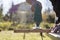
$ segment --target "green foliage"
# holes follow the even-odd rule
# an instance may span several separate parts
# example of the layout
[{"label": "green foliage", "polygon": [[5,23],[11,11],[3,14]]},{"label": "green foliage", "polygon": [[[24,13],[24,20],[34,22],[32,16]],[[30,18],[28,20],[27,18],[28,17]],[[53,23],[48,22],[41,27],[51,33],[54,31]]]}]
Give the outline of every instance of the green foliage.
[{"label": "green foliage", "polygon": [[3,17],[1,8],[0,11],[0,21],[2,21],[2,17]]},{"label": "green foliage", "polygon": [[0,30],[6,30],[10,27],[12,23],[10,22],[0,22]]},{"label": "green foliage", "polygon": [[0,10],[0,19],[2,16],[2,10]]},{"label": "green foliage", "polygon": [[[31,28],[35,26],[35,23],[31,24],[30,23],[28,24],[20,24],[14,25],[13,22],[5,21],[7,22],[3,21],[5,22],[0,22],[0,30],[8,30],[19,29],[33,29]],[[42,22],[40,25],[40,27],[44,28],[48,28],[53,27],[54,23]]]},{"label": "green foliage", "polygon": [[44,29],[54,27],[55,24],[53,23],[46,22],[42,22],[40,26]]},{"label": "green foliage", "polygon": [[56,15],[52,13],[53,14],[42,14],[42,17],[43,21],[51,23],[54,23],[55,21],[55,17]]},{"label": "green foliage", "polygon": [[53,16],[49,15],[47,21],[50,23],[54,23],[55,22],[55,18]]}]

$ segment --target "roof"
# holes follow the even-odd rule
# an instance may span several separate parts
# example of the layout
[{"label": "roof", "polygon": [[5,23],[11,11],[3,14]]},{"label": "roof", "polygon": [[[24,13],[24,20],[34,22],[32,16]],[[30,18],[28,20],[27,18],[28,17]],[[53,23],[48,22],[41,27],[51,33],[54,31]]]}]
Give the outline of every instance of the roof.
[{"label": "roof", "polygon": [[9,11],[9,13],[15,12],[18,8],[20,4],[16,4],[18,5],[12,5],[12,6]]}]

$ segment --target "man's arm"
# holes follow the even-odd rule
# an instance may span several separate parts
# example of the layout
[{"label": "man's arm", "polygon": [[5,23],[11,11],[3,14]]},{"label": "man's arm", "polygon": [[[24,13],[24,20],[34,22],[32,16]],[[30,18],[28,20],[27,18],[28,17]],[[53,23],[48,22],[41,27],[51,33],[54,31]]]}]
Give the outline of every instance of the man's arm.
[{"label": "man's arm", "polygon": [[37,1],[37,2],[39,5],[42,11],[42,6],[41,2]]},{"label": "man's arm", "polygon": [[[41,6],[40,7],[42,11],[42,5],[39,1],[35,2],[37,3]],[[31,9],[34,13],[34,9],[35,11],[34,5],[32,5]]]},{"label": "man's arm", "polygon": [[32,11],[33,13],[35,9],[33,5],[32,5],[31,9]]}]

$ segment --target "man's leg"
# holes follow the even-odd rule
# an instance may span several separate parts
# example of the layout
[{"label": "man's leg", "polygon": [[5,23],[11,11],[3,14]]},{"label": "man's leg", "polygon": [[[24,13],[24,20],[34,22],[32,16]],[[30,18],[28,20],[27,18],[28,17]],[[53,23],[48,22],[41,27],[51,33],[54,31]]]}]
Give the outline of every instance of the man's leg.
[{"label": "man's leg", "polygon": [[36,27],[39,27],[40,23],[41,22],[36,22]]},{"label": "man's leg", "polygon": [[60,22],[60,17],[58,17],[58,21],[57,19],[56,24],[59,24]]},{"label": "man's leg", "polygon": [[41,22],[36,22],[34,27],[32,28],[35,29],[40,29],[39,25],[40,25]]}]

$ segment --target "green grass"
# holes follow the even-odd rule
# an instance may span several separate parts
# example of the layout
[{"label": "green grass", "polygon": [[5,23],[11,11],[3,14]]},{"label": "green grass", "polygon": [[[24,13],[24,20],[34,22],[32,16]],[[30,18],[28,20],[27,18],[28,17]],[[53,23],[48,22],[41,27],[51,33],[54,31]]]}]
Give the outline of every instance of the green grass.
[{"label": "green grass", "polygon": [[[5,31],[7,30],[0,32],[0,40],[41,40],[41,38],[40,33],[26,33],[25,38],[26,39],[23,39],[24,35],[24,33],[15,33],[12,31]],[[60,40],[60,39],[54,37],[48,34],[44,33],[43,36],[44,34],[43,40]],[[8,22],[6,23],[5,21],[4,23],[0,23],[0,27],[8,29],[10,27],[16,27],[14,26],[9,26],[12,25]],[[45,28],[45,25],[49,25],[47,26],[51,27],[55,24],[50,23],[52,24],[48,23],[42,22],[40,26],[40,27]],[[17,29],[26,27],[21,24],[20,24],[16,26]],[[31,24],[29,24],[25,26],[28,28],[28,29],[34,27],[34,23],[33,25]],[[2,24],[2,25],[1,26],[1,24]]]},{"label": "green grass", "polygon": [[[15,33],[12,31],[3,31],[1,32],[0,33],[0,40],[41,40],[41,37],[39,33],[26,33],[25,39],[23,39],[24,34],[22,33]],[[55,37],[54,39],[50,38],[53,36],[49,36],[44,33],[44,35],[43,40],[55,40]],[[57,40],[58,40],[58,39],[57,38]]]}]

